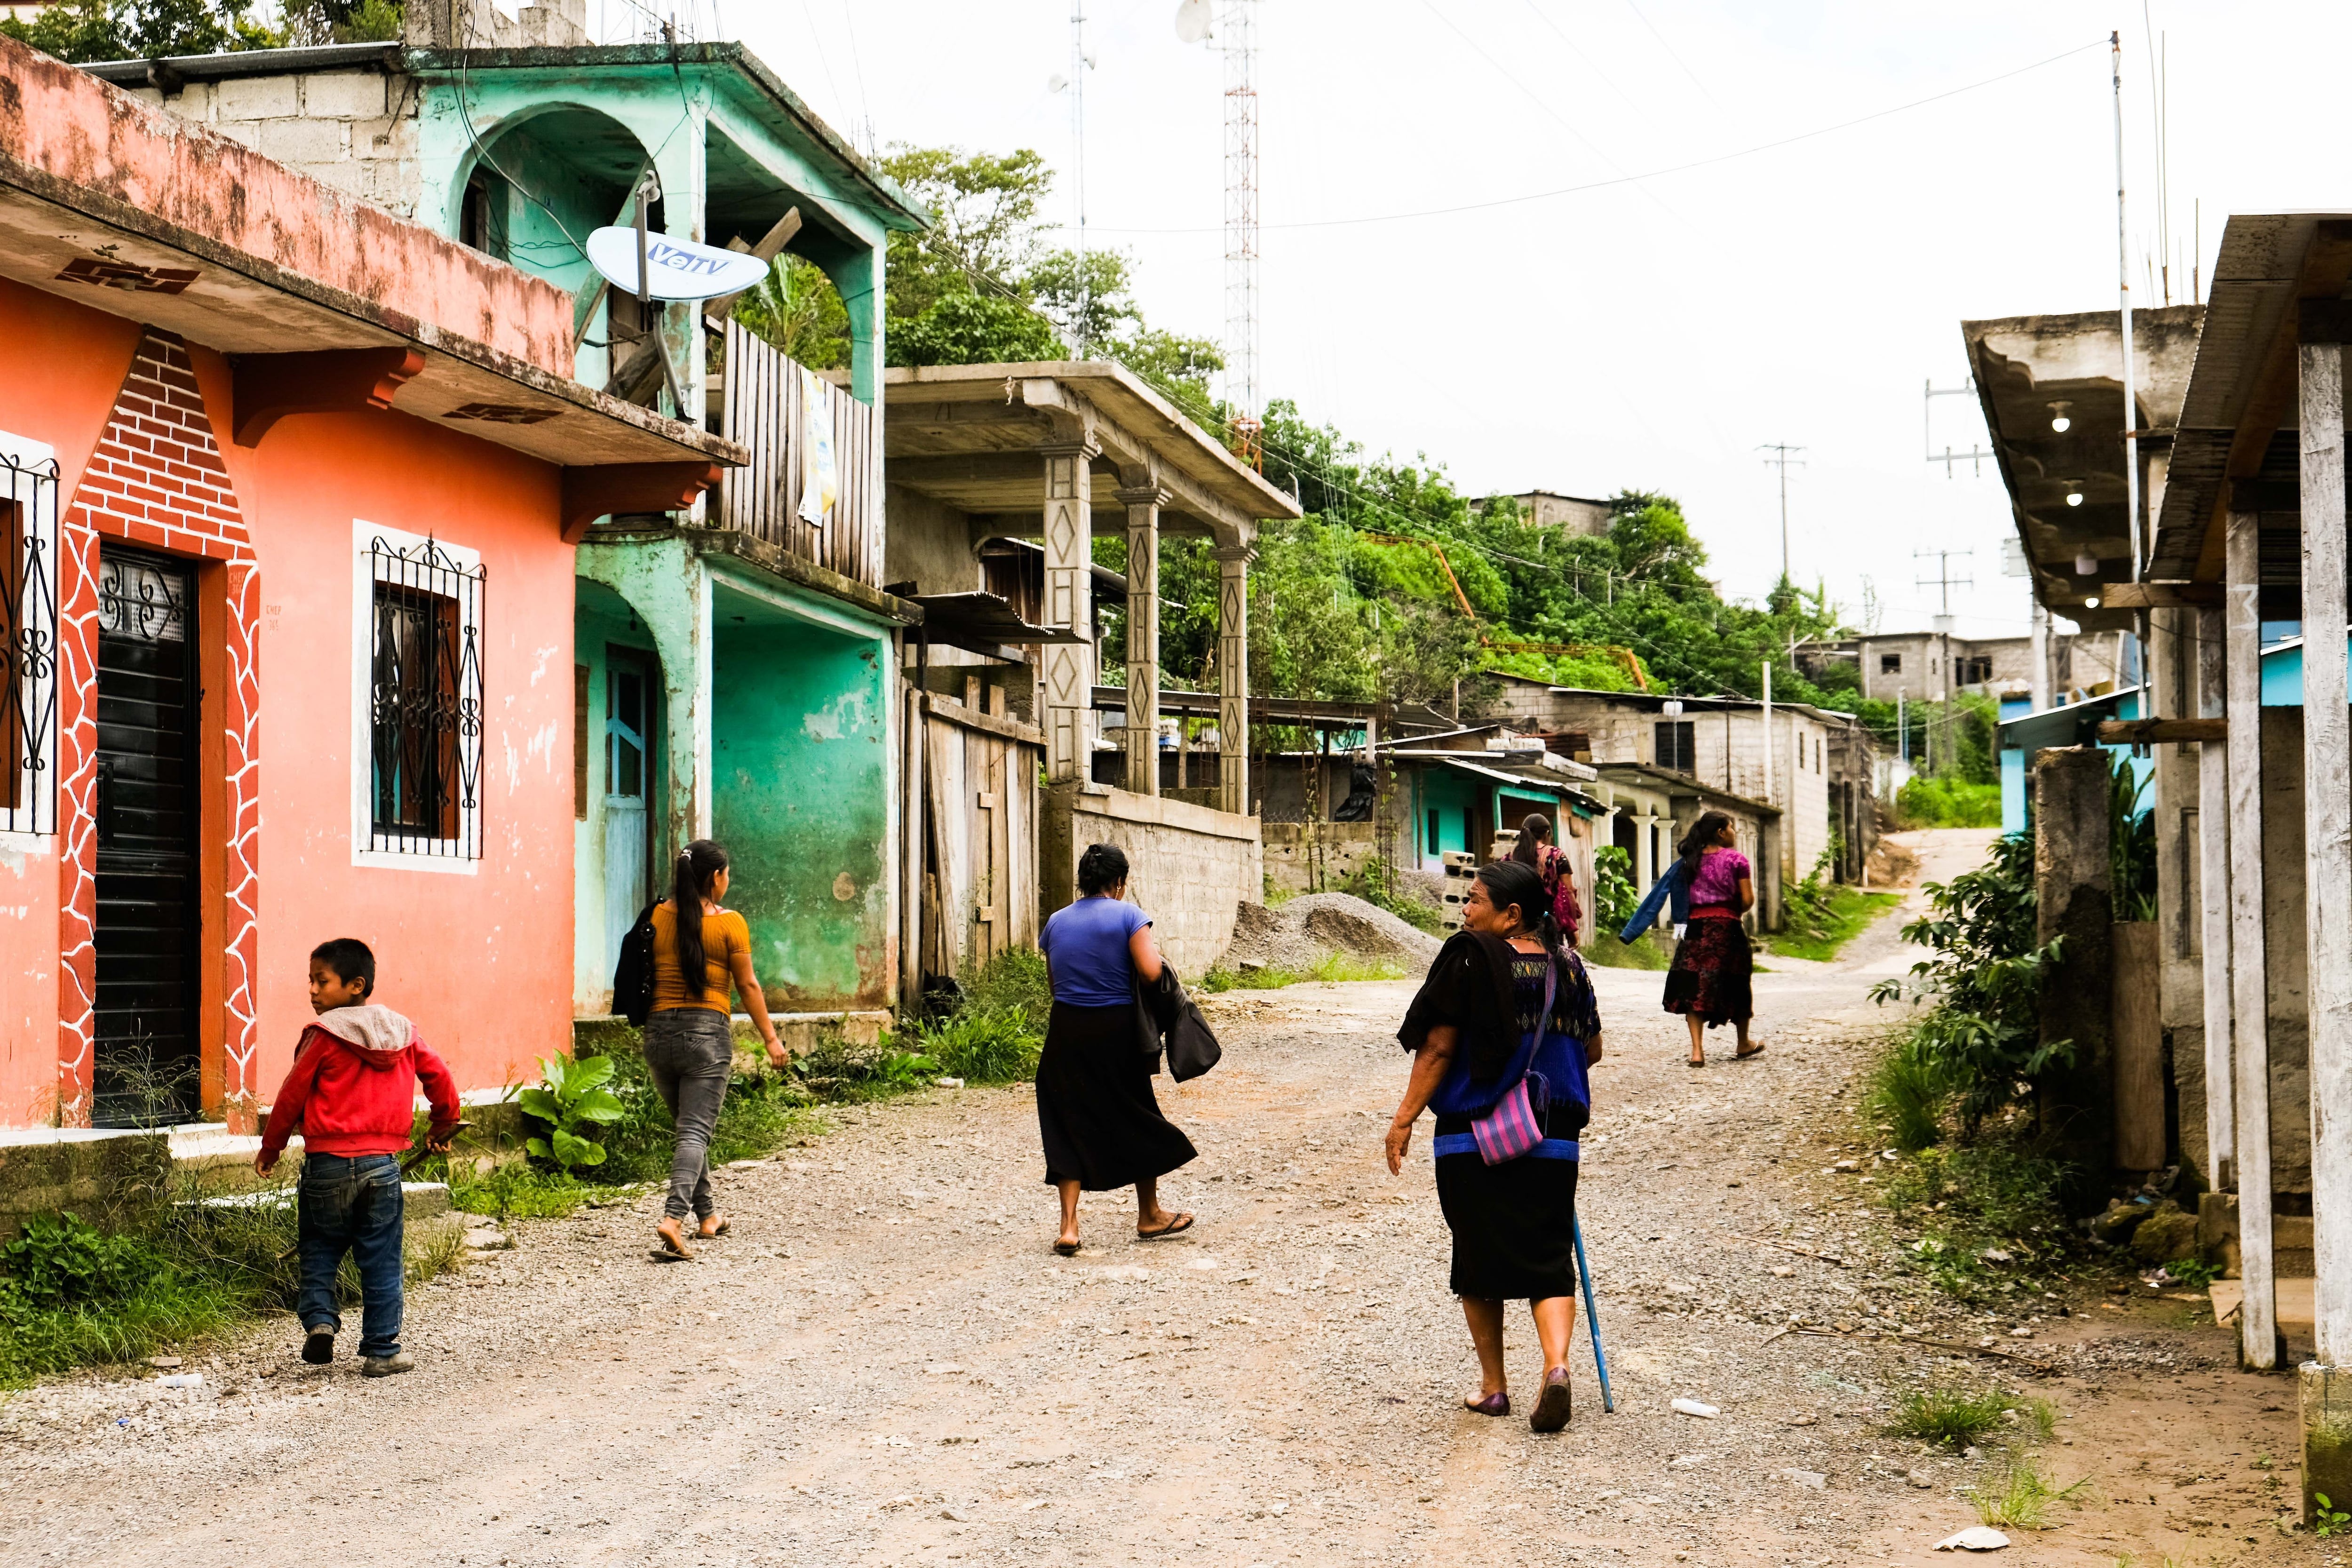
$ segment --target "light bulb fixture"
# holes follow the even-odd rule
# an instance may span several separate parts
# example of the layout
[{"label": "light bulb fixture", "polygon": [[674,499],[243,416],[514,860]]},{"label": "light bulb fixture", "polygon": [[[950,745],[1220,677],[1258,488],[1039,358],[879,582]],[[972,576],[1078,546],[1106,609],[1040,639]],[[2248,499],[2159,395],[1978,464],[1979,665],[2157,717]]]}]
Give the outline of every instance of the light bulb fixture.
[{"label": "light bulb fixture", "polygon": [[2080,576],[2090,576],[2096,574],[2098,564],[2095,556],[2088,551],[2078,552],[2074,562],[2074,574]]},{"label": "light bulb fixture", "polygon": [[2090,595],[2085,598],[2084,603],[2085,607],[2089,609],[2095,609],[2099,607],[2101,601],[2098,595]]},{"label": "light bulb fixture", "polygon": [[2050,403],[2051,415],[2050,429],[2057,433],[2063,433],[2071,427],[2071,402],[2062,400]]},{"label": "light bulb fixture", "polygon": [[1664,700],[1662,706],[1662,713],[1668,718],[1679,717],[1684,710],[1682,700],[1671,698]]},{"label": "light bulb fixture", "polygon": [[2084,494],[2078,485],[2072,485],[2063,498],[2070,508],[2082,506],[2084,500]]}]

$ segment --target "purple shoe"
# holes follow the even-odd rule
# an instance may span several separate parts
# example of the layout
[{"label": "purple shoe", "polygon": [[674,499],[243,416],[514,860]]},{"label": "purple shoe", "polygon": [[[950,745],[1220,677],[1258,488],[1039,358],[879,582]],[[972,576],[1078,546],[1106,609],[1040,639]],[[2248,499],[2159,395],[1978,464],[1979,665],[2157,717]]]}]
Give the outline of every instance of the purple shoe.
[{"label": "purple shoe", "polygon": [[1463,1399],[1463,1407],[1466,1410],[1492,1417],[1507,1416],[1511,1413],[1507,1392],[1498,1392],[1483,1397]]},{"label": "purple shoe", "polygon": [[1566,1427],[1570,1420],[1572,1398],[1569,1372],[1564,1366],[1546,1371],[1538,1405],[1528,1419],[1531,1429],[1538,1433],[1556,1433]]}]

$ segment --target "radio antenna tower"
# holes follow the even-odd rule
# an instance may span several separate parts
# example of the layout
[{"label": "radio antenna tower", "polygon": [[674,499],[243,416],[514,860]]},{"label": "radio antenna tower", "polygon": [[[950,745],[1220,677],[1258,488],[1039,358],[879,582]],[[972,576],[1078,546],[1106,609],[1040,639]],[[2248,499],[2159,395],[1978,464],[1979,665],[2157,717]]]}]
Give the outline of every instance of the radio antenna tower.
[{"label": "radio antenna tower", "polygon": [[1225,397],[1233,411],[1233,431],[1238,454],[1255,468],[1260,465],[1261,404],[1258,379],[1257,273],[1260,252],[1257,175],[1258,110],[1254,71],[1256,0],[1224,0],[1219,27],[1225,65],[1224,149],[1226,182],[1225,212]]}]

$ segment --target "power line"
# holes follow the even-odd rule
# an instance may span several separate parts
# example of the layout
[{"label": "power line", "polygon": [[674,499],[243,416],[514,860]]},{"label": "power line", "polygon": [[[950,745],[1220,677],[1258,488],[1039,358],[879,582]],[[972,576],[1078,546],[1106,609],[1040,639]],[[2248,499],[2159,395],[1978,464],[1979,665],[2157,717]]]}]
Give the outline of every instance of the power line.
[{"label": "power line", "polygon": [[[1742,149],[1638,174],[1505,197],[1431,209],[1350,217],[1296,221],[1261,226],[1272,229],[1308,229],[1417,220],[1520,205],[1668,176],[1745,158],[1843,131],[1959,96],[2059,63],[2093,48],[2106,47],[2106,40],[2099,39],[2035,62],[1933,95],[1849,120]],[[1221,232],[1216,226],[1096,226],[1101,232],[1121,234],[1198,234]]]}]

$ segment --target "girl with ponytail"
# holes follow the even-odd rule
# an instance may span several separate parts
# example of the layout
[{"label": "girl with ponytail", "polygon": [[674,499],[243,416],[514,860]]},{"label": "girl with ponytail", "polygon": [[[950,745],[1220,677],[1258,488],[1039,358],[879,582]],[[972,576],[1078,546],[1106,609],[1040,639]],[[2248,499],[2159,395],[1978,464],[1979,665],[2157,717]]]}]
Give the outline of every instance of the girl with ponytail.
[{"label": "girl with ponytail", "polygon": [[644,1052],[652,1081],[672,1114],[677,1135],[664,1218],[657,1226],[661,1258],[690,1258],[683,1225],[689,1212],[698,1217],[697,1236],[707,1241],[725,1234],[730,1225],[715,1209],[708,1166],[709,1146],[732,1071],[731,991],[740,996],[764,1041],[771,1062],[781,1068],[787,1061],[752,967],[748,926],[742,915],[721,905],[731,878],[725,847],[708,839],[690,842],[675,858],[672,895],[652,910],[654,997],[644,1037]]}]

